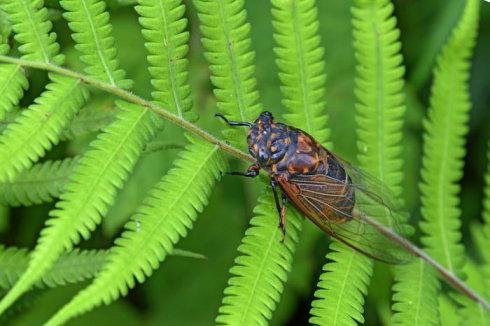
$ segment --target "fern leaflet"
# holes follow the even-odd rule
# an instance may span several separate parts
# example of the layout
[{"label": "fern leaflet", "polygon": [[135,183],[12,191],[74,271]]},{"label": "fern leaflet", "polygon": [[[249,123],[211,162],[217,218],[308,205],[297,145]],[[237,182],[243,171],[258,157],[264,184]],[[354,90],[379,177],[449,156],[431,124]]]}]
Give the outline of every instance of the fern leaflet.
[{"label": "fern leaflet", "polygon": [[130,80],[124,79],[125,73],[119,66],[116,54],[114,39],[111,34],[112,28],[109,21],[109,14],[105,9],[105,2],[98,0],[64,0],[59,3],[67,11],[63,15],[68,22],[69,27],[73,32],[72,37],[76,42],[75,48],[82,54],[80,58],[87,66],[85,69],[86,73],[110,84],[114,86],[118,86],[122,88],[130,88],[132,84]]},{"label": "fern leaflet", "polygon": [[34,165],[32,168],[23,171],[12,180],[0,184],[0,204],[14,207],[23,205],[24,206],[39,204],[52,201],[54,198],[58,198],[69,177],[78,161],[78,158],[69,158],[62,160],[48,161]]},{"label": "fern leaflet", "polygon": [[[53,287],[82,281],[94,277],[98,272],[107,258],[108,252],[101,250],[80,250],[76,249],[61,256],[58,260],[47,273],[43,275],[42,279],[38,282],[37,287]],[[0,287],[7,289],[12,286],[28,266],[29,258],[29,253],[27,249],[0,246]]]},{"label": "fern leaflet", "polygon": [[[359,158],[360,167],[374,175],[393,190],[395,196],[400,197],[402,175],[400,171],[402,166],[400,141],[404,114],[403,79],[404,70],[400,50],[399,33],[393,13],[393,5],[387,0],[378,0],[364,1],[358,0],[352,9],[352,22],[354,29],[354,46],[358,63],[355,94],[357,99],[356,110]],[[364,299],[372,272],[372,261],[333,240],[330,247],[333,251],[326,256],[334,261],[326,264],[319,285],[320,289],[314,294],[318,297],[313,303],[311,322],[318,325],[332,324],[353,324],[364,321],[362,314]]]},{"label": "fern leaflet", "polygon": [[91,99],[78,113],[72,120],[67,129],[65,129],[61,136],[63,140],[76,139],[102,130],[113,121],[117,113],[117,109],[114,104],[114,98],[109,98],[103,97],[96,97]]},{"label": "fern leaflet", "polygon": [[15,34],[14,38],[21,44],[19,51],[23,54],[22,58],[27,60],[47,63],[51,62],[60,65],[64,59],[63,55],[59,54],[59,46],[56,42],[56,34],[51,32],[52,24],[48,19],[48,12],[47,8],[43,7],[43,0],[4,0],[2,3],[2,9],[7,13]]},{"label": "fern leaflet", "polygon": [[[219,110],[229,118],[241,121],[250,121],[256,118],[261,110],[254,72],[255,68],[253,63],[255,55],[251,49],[250,26],[248,22],[243,0],[195,0],[194,2],[198,10],[198,15],[201,23],[200,28],[203,34],[202,43],[206,50],[205,57],[210,64],[210,68],[212,73],[211,80],[214,86],[214,92],[218,101],[217,105]],[[226,127],[224,133],[227,139],[239,145],[243,145],[244,132]]]},{"label": "fern leaflet", "polygon": [[162,106],[182,117],[192,121],[196,120],[196,114],[192,110],[192,100],[190,96],[190,87],[188,83],[188,59],[186,58],[188,50],[189,33],[186,29],[188,20],[184,17],[185,7],[180,0],[163,1],[147,0],[140,0],[136,9],[140,15],[140,23],[143,27],[143,35],[147,41],[145,45],[149,53],[147,58],[150,65],[149,71],[152,77],[153,92],[152,97]]},{"label": "fern leaflet", "polygon": [[188,146],[175,163],[175,167],[156,185],[130,222],[126,224],[126,231],[117,240],[106,265],[103,270],[89,287],[83,290],[57,313],[46,325],[55,325],[66,322],[70,318],[87,311],[103,303],[108,303],[116,299],[121,295],[126,295],[129,289],[135,287],[135,281],[142,283],[158,266],[172,250],[174,245],[180,238],[185,237],[197,215],[207,203],[213,184],[225,167],[217,147],[200,141],[192,140],[192,144]]},{"label": "fern leaflet", "polygon": [[292,256],[298,236],[301,221],[300,214],[290,209],[287,221],[287,233],[284,243],[281,243],[282,233],[277,224],[277,215],[272,194],[269,189],[265,189],[266,193],[259,197],[258,205],[254,209],[255,216],[250,221],[251,226],[247,231],[238,250],[241,255],[235,259],[235,264],[230,270],[232,276],[229,280],[216,322],[220,324],[233,325],[267,325],[283,290],[283,284],[287,278],[287,274],[291,268]]},{"label": "fern leaflet", "polygon": [[393,287],[394,292],[393,299],[394,300],[393,309],[395,313],[392,318],[393,325],[404,325],[408,326],[415,325],[440,325],[438,309],[433,308],[438,306],[437,297],[437,293],[439,289],[439,283],[434,271],[431,267],[421,260],[417,259],[409,264],[396,267],[395,279],[396,283]]},{"label": "fern leaflet", "polygon": [[0,138],[0,157],[4,158],[0,162],[0,180],[4,182],[13,178],[24,169],[28,168],[40,157],[55,144],[59,141],[59,136],[78,110],[84,103],[88,94],[82,86],[80,81],[62,76],[50,74],[51,83],[47,84],[47,90],[35,100],[35,103],[21,113],[14,123],[9,124],[4,133]]},{"label": "fern leaflet", "polygon": [[277,55],[276,61],[280,71],[281,88],[283,96],[282,103],[287,108],[289,113],[283,116],[288,122],[309,133],[323,145],[330,147],[327,142],[329,138],[329,130],[326,126],[328,119],[325,113],[325,93],[324,86],[326,77],[323,58],[324,50],[320,45],[320,38],[318,31],[317,9],[314,0],[296,0],[292,1],[280,0],[271,1],[274,7],[272,10],[274,30],[274,38],[277,44],[274,50]]},{"label": "fern leaflet", "polygon": [[[3,94],[0,98],[0,119],[4,119],[6,113],[19,103],[19,101],[23,94],[23,91],[28,88],[28,81],[24,74],[20,65],[0,64],[0,94]],[[8,36],[0,34],[0,55],[5,55],[9,52]]]},{"label": "fern leaflet", "polygon": [[465,137],[468,130],[467,122],[470,105],[468,88],[469,68],[469,61],[476,38],[478,22],[479,0],[468,0],[459,23],[439,56],[434,74],[434,80],[432,88],[428,115],[424,123],[425,130],[422,181],[420,187],[422,194],[422,207],[421,211],[424,219],[421,223],[421,228],[424,234],[422,241],[430,255],[440,262],[453,273],[461,274],[464,262],[464,248],[461,242],[459,199],[457,195],[460,190],[459,181],[463,173],[463,164]]}]

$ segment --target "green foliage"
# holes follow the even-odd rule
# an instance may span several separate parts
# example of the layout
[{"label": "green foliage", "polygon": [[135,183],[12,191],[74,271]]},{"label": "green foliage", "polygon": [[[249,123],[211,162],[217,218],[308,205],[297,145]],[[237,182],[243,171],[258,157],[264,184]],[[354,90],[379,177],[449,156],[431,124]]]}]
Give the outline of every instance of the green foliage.
[{"label": "green foliage", "polygon": [[62,160],[48,161],[34,165],[29,169],[23,171],[12,180],[4,183],[0,183],[0,203],[3,205],[14,206],[27,206],[46,202],[50,202],[59,196],[62,190],[78,161],[78,158],[67,158]]},{"label": "green foliage", "polygon": [[143,28],[142,33],[146,40],[145,46],[149,54],[147,58],[150,65],[149,70],[152,77],[152,85],[154,90],[151,95],[159,104],[180,116],[192,120],[196,120],[195,113],[191,111],[192,103],[190,96],[190,86],[188,82],[188,61],[187,57],[188,49],[189,33],[186,29],[188,20],[184,17],[185,7],[179,0],[166,1],[142,0],[136,8],[140,16],[139,21]]},{"label": "green foliage", "polygon": [[330,261],[324,265],[322,274],[318,283],[318,290],[314,292],[316,299],[312,303],[310,323],[314,325],[353,325],[357,322],[364,323],[363,311],[364,297],[366,295],[370,277],[372,274],[372,264],[370,259],[358,253],[338,242],[334,241],[330,246],[331,252],[327,254],[326,258]]},{"label": "green foliage", "polygon": [[[490,172],[486,173],[483,225],[478,222],[474,177],[481,166],[478,152],[488,114],[480,107],[489,86],[480,58],[489,51],[483,46],[475,62],[475,105],[474,142],[465,145],[469,113],[469,62],[475,41],[479,15],[478,0],[460,0],[457,5],[396,3],[403,33],[405,61],[401,55],[400,35],[390,0],[355,0],[351,13],[348,3],[331,0],[273,0],[269,2],[234,0],[195,0],[187,9],[182,0],[107,0],[20,1],[4,0],[0,8],[0,206],[1,239],[23,247],[34,242],[32,236],[42,228],[33,251],[0,245],[1,318],[12,318],[14,324],[41,323],[60,324],[104,304],[109,304],[133,291],[132,297],[80,317],[79,324],[95,324],[123,316],[124,323],[171,324],[213,324],[242,325],[287,324],[292,315],[296,324],[340,325],[393,323],[397,325],[486,324],[489,312],[463,296],[442,296],[435,271],[419,260],[391,269],[383,265],[371,280],[373,261],[338,242],[332,241],[315,291],[311,288],[328,246],[294,208],[288,206],[286,238],[283,243],[271,189],[258,182],[243,182],[230,178],[216,185],[227,166],[218,146],[189,136],[189,144],[172,125],[160,133],[164,122],[151,111],[168,111],[185,120],[168,119],[203,137],[222,127],[226,141],[243,148],[245,128],[230,129],[211,117],[217,110],[233,121],[253,121],[262,109],[259,90],[277,120],[305,130],[331,150],[330,129],[339,153],[354,155],[352,122],[357,121],[357,143],[359,167],[380,179],[393,193],[396,201],[407,195],[413,222],[417,219],[416,190],[401,186],[404,173],[416,184],[421,133],[424,139],[422,183],[422,242],[433,256],[459,275],[467,275],[467,283],[485,297],[490,277],[490,258],[486,249],[490,236]],[[429,63],[445,42],[435,70],[428,115],[421,130],[422,108],[428,94],[422,91]],[[173,248],[182,239],[207,255],[195,265],[165,258],[175,254],[198,258],[204,256]],[[67,65],[88,74],[72,80],[54,66],[64,63],[56,38],[62,43]],[[469,222],[473,243],[463,260],[461,220]],[[465,149],[472,151],[463,195],[459,195]],[[113,231],[92,233],[102,219],[113,226]],[[102,248],[113,242],[109,250],[81,250],[73,248],[84,239],[83,247]],[[420,49],[420,26],[427,26],[428,39]],[[404,88],[404,64],[415,73]],[[49,70],[49,75],[27,72],[24,66]],[[83,82],[97,88],[89,102]],[[95,277],[94,281],[78,293],[83,284],[63,286]],[[464,10],[458,24],[454,16],[464,2]],[[410,100],[405,125],[405,92]],[[19,62],[3,56],[8,53],[23,58]],[[390,272],[394,273],[395,284],[390,294]],[[354,50],[347,46],[353,29]],[[351,105],[354,77],[356,106]],[[443,32],[457,24],[450,37]],[[406,149],[406,165],[402,159],[402,144]],[[311,308],[304,305],[315,292]],[[473,247],[483,260],[473,259]],[[210,200],[211,208],[198,218]],[[122,235],[114,235],[126,221]],[[275,106],[281,96],[284,109]],[[193,314],[179,313],[188,310],[191,301]],[[482,28],[482,40],[490,33]],[[56,37],[49,19],[55,21]],[[152,103],[142,100],[150,93]],[[178,156],[167,149],[180,149]],[[250,222],[243,212],[253,214]],[[163,259],[166,267],[157,271]],[[352,70],[355,54],[356,76]],[[194,125],[198,114],[204,118]]]},{"label": "green foliage", "polygon": [[[0,99],[0,119],[3,119],[6,113],[10,111],[13,107],[17,105],[23,94],[23,90],[27,89],[28,85],[28,82],[23,73],[20,65],[0,64],[0,93],[2,96]],[[0,54],[4,55],[8,53],[10,49],[8,42],[8,37],[10,33],[10,30],[2,27],[0,37]],[[0,20],[5,19],[4,17],[0,17]]]},{"label": "green foliage", "polygon": [[87,66],[85,70],[87,74],[116,86],[123,88],[128,88],[132,85],[130,80],[124,79],[125,73],[119,66],[114,45],[114,40],[111,34],[112,30],[109,20],[109,14],[105,9],[105,2],[98,0],[64,0],[59,3],[66,11],[63,15],[73,33],[71,34],[76,43],[75,48],[82,54],[80,58]]},{"label": "green foliage", "polygon": [[143,204],[125,227],[126,231],[115,242],[116,246],[108,259],[108,263],[90,286],[82,291],[55,315],[48,323],[55,325],[62,323],[74,316],[87,311],[103,303],[107,304],[122,295],[126,295],[129,289],[135,287],[135,281],[142,283],[164,259],[172,250],[174,245],[181,237],[185,237],[197,215],[207,203],[210,192],[214,183],[224,168],[224,163],[218,151],[218,147],[199,141],[192,140],[192,145],[188,146],[175,163],[175,167],[154,187]]},{"label": "green foliage", "polygon": [[464,248],[461,242],[460,221],[461,209],[459,208],[460,200],[458,196],[460,189],[458,182],[463,174],[463,160],[465,153],[465,137],[468,131],[467,125],[470,107],[468,84],[470,66],[469,61],[475,42],[478,24],[479,0],[468,0],[459,22],[437,60],[437,65],[434,72],[434,81],[431,91],[430,106],[427,118],[424,122],[425,131],[424,136],[424,151],[421,189],[422,195],[422,207],[421,211],[424,219],[420,226],[424,234],[422,241],[428,252],[445,266],[453,273],[461,275],[465,259]]},{"label": "green foliage", "polygon": [[277,56],[276,62],[280,70],[279,77],[282,83],[281,88],[283,96],[282,102],[289,112],[283,116],[288,122],[311,134],[321,143],[328,147],[329,131],[326,125],[328,121],[325,111],[325,91],[324,86],[326,77],[323,58],[324,50],[320,45],[320,37],[318,33],[319,23],[317,17],[317,10],[314,0],[297,0],[291,1],[283,0],[272,1],[274,8],[272,12],[274,18],[273,23],[275,32],[274,37],[278,46],[274,49]]},{"label": "green foliage", "polygon": [[239,255],[235,260],[235,264],[229,271],[233,275],[228,281],[228,287],[224,290],[225,295],[216,322],[220,324],[233,325],[267,325],[283,290],[283,284],[287,278],[287,274],[291,268],[292,257],[300,228],[300,216],[295,212],[290,212],[287,217],[287,234],[285,240],[281,244],[282,233],[278,226],[277,213],[270,189],[266,189],[267,193],[260,197],[254,211],[255,216],[250,221],[251,226],[247,230],[241,244],[238,248]]},{"label": "green foliage", "polygon": [[10,158],[1,162],[0,167],[0,180],[4,182],[15,177],[20,172],[29,167],[57,143],[63,130],[86,100],[88,94],[85,89],[80,86],[80,81],[50,73],[51,82],[47,86],[47,90],[40,96],[36,98],[36,103],[32,104],[28,109],[24,110],[14,123],[10,123],[0,138],[0,157]]},{"label": "green foliage", "polygon": [[59,54],[59,45],[56,41],[56,34],[51,32],[52,24],[48,19],[48,12],[47,8],[43,7],[43,0],[7,0],[2,2],[2,9],[6,12],[15,33],[14,39],[21,44],[18,49],[23,54],[23,58],[27,60],[45,62],[45,63],[52,62],[56,64],[61,64],[64,59],[63,55]]},{"label": "green foliage", "polygon": [[94,133],[99,132],[112,122],[113,122],[118,111],[114,103],[114,99],[110,98],[108,99],[101,96],[99,97],[92,97],[89,102],[85,105],[71,121],[68,128],[62,133],[61,138],[65,140],[79,139],[83,137]]},{"label": "green foliage", "polygon": [[[68,253],[63,254],[57,262],[42,276],[41,281],[36,285],[39,287],[54,287],[71,283],[80,282],[94,277],[100,270],[107,258],[109,252],[102,250],[82,250],[76,249]],[[27,249],[12,247],[8,247],[0,246],[0,287],[6,289],[10,288],[22,274],[28,266],[30,254]]]},{"label": "green foliage", "polygon": [[438,306],[437,297],[437,293],[439,290],[439,283],[436,278],[435,271],[424,262],[419,259],[407,265],[396,267],[395,279],[396,283],[393,287],[394,292],[393,299],[394,300],[393,309],[395,313],[392,318],[393,325],[439,325],[439,311],[434,308]]},{"label": "green foliage", "polygon": [[0,93],[3,95],[0,99],[0,118],[3,118],[7,112],[9,112],[13,107],[17,105],[19,101],[23,94],[23,92],[28,86],[28,82],[19,65],[2,64],[0,67]]},{"label": "green foliage", "polygon": [[[211,80],[214,86],[214,91],[217,101],[218,110],[231,120],[248,121],[255,119],[261,111],[261,106],[257,89],[257,83],[254,75],[255,69],[253,63],[255,55],[251,48],[251,41],[249,37],[250,25],[247,21],[247,14],[243,8],[244,0],[194,0],[197,9],[200,22],[200,28],[203,36],[201,40],[206,51],[205,55],[212,73]],[[225,135],[228,139],[242,145],[243,132],[234,130],[227,126]]]}]

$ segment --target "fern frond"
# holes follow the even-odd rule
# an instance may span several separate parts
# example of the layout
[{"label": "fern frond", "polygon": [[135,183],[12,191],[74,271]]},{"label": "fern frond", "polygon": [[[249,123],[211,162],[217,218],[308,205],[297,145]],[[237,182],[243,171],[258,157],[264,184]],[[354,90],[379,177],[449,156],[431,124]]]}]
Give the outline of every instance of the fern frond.
[{"label": "fern frond", "polygon": [[86,100],[88,94],[82,86],[80,81],[62,76],[51,74],[49,76],[52,82],[47,85],[47,89],[42,95],[35,99],[35,103],[30,106],[27,110],[23,110],[21,114],[15,122],[10,124],[0,138],[0,181],[4,182],[15,177],[22,170],[30,167],[40,157],[55,144],[59,142],[60,134]]},{"label": "fern frond", "polygon": [[116,241],[108,261],[103,270],[89,287],[83,290],[54,316],[46,325],[58,325],[77,315],[90,310],[103,303],[107,304],[128,293],[128,290],[135,286],[136,281],[142,283],[159,265],[172,250],[175,243],[187,234],[198,214],[208,202],[208,198],[216,180],[220,178],[220,173],[224,170],[225,165],[217,146],[205,143],[201,141],[192,140],[190,144],[175,163],[175,167],[155,186],[143,204],[129,222],[125,225],[126,231]]},{"label": "fern frond", "polygon": [[114,103],[114,99],[110,98],[108,99],[104,97],[91,98],[91,99],[78,113],[71,121],[68,127],[64,131],[61,136],[63,140],[74,139],[93,133],[100,131],[113,122],[118,111]]},{"label": "fern frond", "polygon": [[119,67],[113,35],[111,35],[112,27],[109,21],[109,13],[105,10],[106,6],[104,1],[96,0],[64,0],[59,2],[67,12],[63,13],[63,17],[67,20],[70,28],[73,31],[72,36],[76,43],[75,48],[82,54],[80,58],[87,66],[85,69],[86,73],[96,78],[122,88],[129,89],[132,83],[129,79],[124,79],[126,73]]},{"label": "fern frond", "polygon": [[[18,65],[0,64],[0,94],[4,94],[0,99],[0,119],[4,119],[6,113],[10,111],[15,105],[17,105],[23,93],[23,89],[28,88],[28,81],[20,71],[21,67]],[[0,25],[0,55],[5,55],[9,52],[10,48],[8,44],[8,34],[4,35]],[[0,20],[3,19],[1,8],[0,6]]]},{"label": "fern frond", "polygon": [[51,219],[46,222],[46,227],[42,230],[28,268],[16,284],[0,303],[0,312],[12,304],[19,296],[30,288],[51,266],[64,249],[70,249],[83,238],[89,238],[91,232],[101,220],[101,216],[105,215],[109,205],[113,202],[117,189],[121,187],[143,149],[145,144],[150,140],[162,122],[149,111],[133,104],[120,101],[116,103],[122,111],[118,115],[117,120],[107,127],[91,145],[91,147],[80,160],[54,210],[50,212]]},{"label": "fern frond", "polygon": [[331,251],[327,254],[326,258],[331,261],[324,265],[322,274],[318,283],[318,289],[315,293],[316,299],[312,303],[310,323],[314,325],[353,325],[364,322],[363,311],[364,297],[366,294],[372,272],[372,263],[369,258],[365,257],[342,244],[334,240],[330,246]]},{"label": "fern frond", "polygon": [[[19,103],[19,101],[23,95],[23,91],[28,88],[28,81],[24,74],[21,65],[5,64],[0,64],[0,94],[3,94],[0,98],[0,119],[4,119],[6,114]],[[6,55],[10,49],[8,43],[8,33],[2,36],[3,32],[2,30],[0,36],[0,55]],[[0,6],[0,20],[5,19],[3,11],[1,11],[1,4]]]},{"label": "fern frond", "polygon": [[461,211],[459,207],[460,201],[458,195],[460,188],[458,182],[463,174],[463,158],[465,154],[465,136],[468,131],[468,116],[471,105],[469,97],[468,84],[470,65],[469,61],[474,46],[477,33],[479,10],[479,0],[468,0],[460,20],[438,58],[434,74],[434,80],[431,92],[429,113],[424,122],[424,147],[422,177],[420,187],[422,194],[422,217],[421,228],[423,232],[422,241],[428,253],[454,274],[460,275],[465,261],[464,248],[461,242],[460,221]]},{"label": "fern frond", "polygon": [[[211,80],[215,88],[214,93],[217,99],[218,109],[230,119],[242,121],[250,121],[255,120],[261,110],[261,106],[256,85],[254,59],[256,54],[251,50],[250,25],[247,21],[247,16],[243,0],[194,0],[198,13],[202,35],[202,44],[206,50],[205,56],[210,65],[210,69],[212,73]],[[226,126],[224,133],[228,140],[235,142],[239,145],[243,145],[244,132]]]},{"label": "fern frond", "polygon": [[195,112],[191,111],[192,103],[188,81],[188,61],[186,57],[188,52],[189,33],[186,29],[188,20],[184,17],[185,7],[181,0],[162,1],[156,0],[140,0],[136,9],[140,16],[139,21],[143,28],[142,33],[146,40],[145,45],[149,53],[147,58],[150,65],[149,70],[152,77],[151,83],[154,89],[152,96],[159,104],[181,117],[191,121],[197,118]]},{"label": "fern frond", "polygon": [[277,224],[278,216],[270,189],[265,189],[265,193],[259,197],[258,204],[254,209],[255,216],[250,221],[251,227],[247,229],[238,250],[241,255],[235,259],[235,264],[229,271],[233,275],[228,281],[228,285],[224,292],[225,296],[216,319],[217,324],[236,325],[267,325],[283,290],[283,285],[287,278],[287,273],[291,270],[292,256],[298,239],[300,226],[302,221],[298,213],[290,209],[287,218],[287,231],[285,241],[281,244],[282,233]]},{"label": "fern frond", "polygon": [[28,88],[28,81],[23,72],[22,67],[18,65],[6,64],[0,64],[0,94],[3,94],[0,98],[0,119],[4,118],[6,113],[10,111],[14,107],[18,104],[23,95],[23,91]]},{"label": "fern frond", "polygon": [[272,11],[274,31],[274,38],[277,44],[274,50],[277,56],[276,62],[280,70],[279,77],[281,81],[281,89],[283,96],[282,103],[289,110],[283,117],[290,123],[314,136],[322,145],[330,147],[327,141],[329,137],[329,129],[325,127],[329,119],[325,112],[325,85],[326,76],[323,58],[324,50],[320,45],[320,37],[318,33],[319,23],[317,19],[317,10],[314,0],[272,0],[273,7]]},{"label": "fern frond", "polygon": [[[99,271],[107,259],[108,252],[104,250],[82,250],[76,249],[68,253],[61,255],[59,259],[46,274],[45,273],[36,287],[54,287],[71,283],[80,282],[94,277]],[[11,287],[27,268],[30,254],[27,249],[12,247],[7,247],[0,245],[0,287],[7,289]]]},{"label": "fern frond", "polygon": [[78,158],[67,158],[63,160],[49,161],[35,165],[31,168],[23,171],[12,180],[0,184],[0,204],[14,207],[19,206],[26,206],[50,202],[55,198],[58,198],[62,190],[78,161]]},{"label": "fern frond", "polygon": [[438,307],[437,295],[439,288],[439,283],[436,275],[432,267],[431,267],[421,260],[418,259],[408,265],[396,266],[395,280],[396,282],[393,288],[394,292],[393,299],[395,303],[393,305],[394,314],[392,318],[393,325],[404,325],[408,326],[417,325],[439,325],[439,311],[434,307]]},{"label": "fern frond", "polygon": [[60,65],[64,59],[63,55],[59,54],[59,46],[56,40],[56,34],[51,32],[52,24],[48,19],[48,12],[47,8],[43,7],[43,0],[4,0],[1,5],[3,10],[7,13],[15,34],[14,38],[20,43],[19,50],[23,55],[22,58],[27,60],[47,63],[51,62]]},{"label": "fern frond", "polygon": [[[393,5],[387,0],[372,0],[368,1],[358,0],[352,9],[352,18],[354,41],[357,62],[356,95],[356,116],[360,167],[377,177],[392,190],[398,198],[401,194],[402,169],[401,150],[401,133],[404,112],[403,81],[404,70],[400,52],[399,31],[396,27],[396,20],[393,16]],[[311,323],[320,324],[355,324],[355,322],[363,322],[363,303],[372,272],[372,260],[361,256],[334,240],[331,245],[332,252],[326,256],[333,260],[324,266],[325,273],[321,277],[318,290],[315,294],[317,298],[313,303]]]}]

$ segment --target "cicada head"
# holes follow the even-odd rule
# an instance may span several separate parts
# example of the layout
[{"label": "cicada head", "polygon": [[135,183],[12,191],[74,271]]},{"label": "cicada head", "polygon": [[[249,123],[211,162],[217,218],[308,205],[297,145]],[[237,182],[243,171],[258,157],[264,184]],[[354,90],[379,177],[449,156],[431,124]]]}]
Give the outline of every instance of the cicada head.
[{"label": "cicada head", "polygon": [[257,161],[261,167],[266,168],[280,161],[284,156],[288,150],[291,141],[289,137],[288,129],[286,125],[274,122],[272,114],[270,112],[266,111],[260,114],[249,131],[247,139],[249,152]]}]

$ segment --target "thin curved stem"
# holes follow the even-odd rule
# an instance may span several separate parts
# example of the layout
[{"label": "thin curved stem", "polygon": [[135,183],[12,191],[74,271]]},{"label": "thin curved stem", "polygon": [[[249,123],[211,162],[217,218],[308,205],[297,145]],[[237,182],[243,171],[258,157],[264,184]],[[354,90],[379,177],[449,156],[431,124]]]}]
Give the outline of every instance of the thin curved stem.
[{"label": "thin curved stem", "polygon": [[228,144],[190,122],[153,103],[142,98],[130,92],[112,85],[108,83],[92,78],[80,73],[61,67],[51,63],[35,62],[3,55],[0,55],[0,62],[15,64],[20,66],[44,70],[80,80],[83,83],[114,95],[129,102],[142,106],[158,114],[167,120],[183,128],[202,139],[218,146],[224,151],[235,157],[251,162],[254,162],[253,158],[244,152]]},{"label": "thin curved stem", "polygon": [[354,215],[358,218],[373,226],[386,237],[399,244],[403,247],[410,253],[416,257],[418,257],[437,270],[442,278],[444,279],[458,291],[476,302],[488,310],[490,310],[490,303],[483,298],[476,292],[468,286],[459,278],[449,270],[431,257],[428,254],[411,242],[380,223],[373,218],[366,215],[356,210],[355,209]]}]

